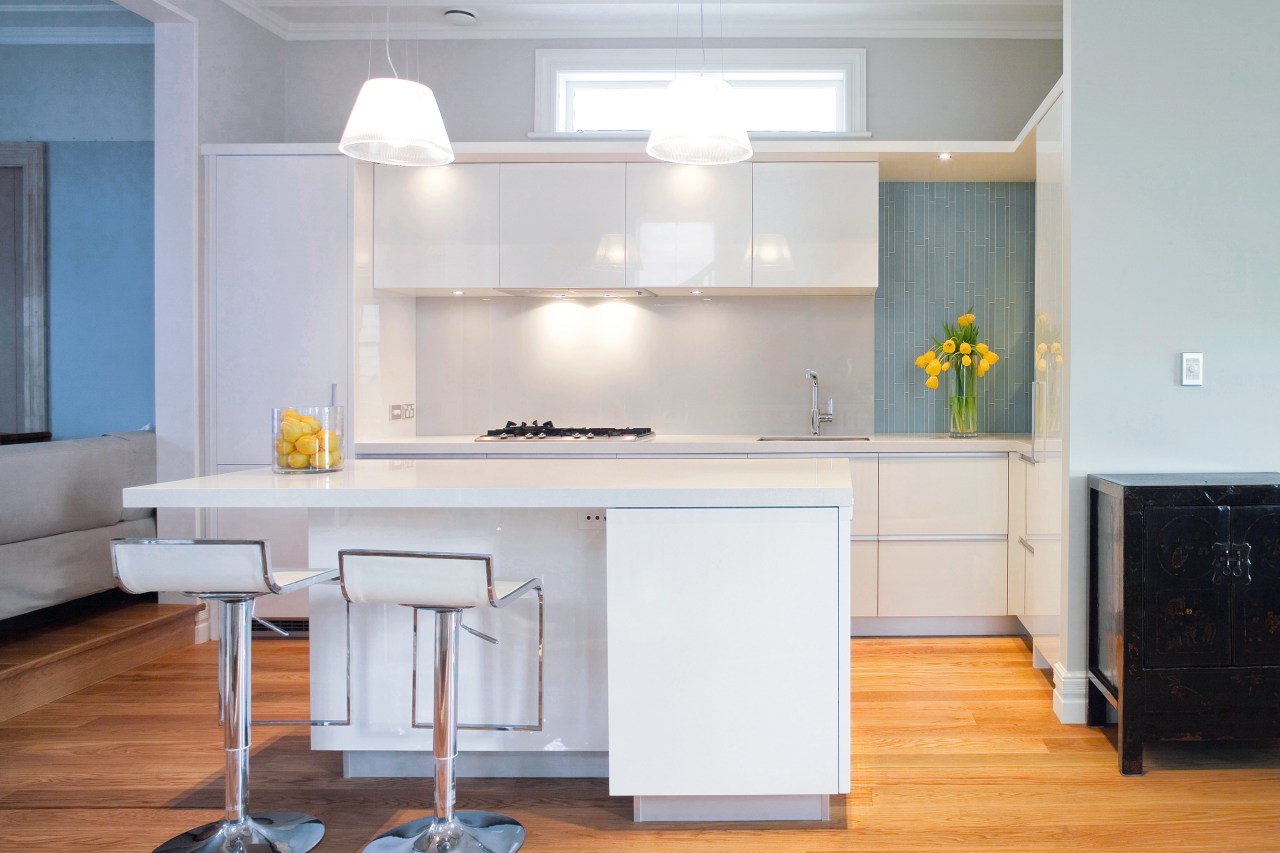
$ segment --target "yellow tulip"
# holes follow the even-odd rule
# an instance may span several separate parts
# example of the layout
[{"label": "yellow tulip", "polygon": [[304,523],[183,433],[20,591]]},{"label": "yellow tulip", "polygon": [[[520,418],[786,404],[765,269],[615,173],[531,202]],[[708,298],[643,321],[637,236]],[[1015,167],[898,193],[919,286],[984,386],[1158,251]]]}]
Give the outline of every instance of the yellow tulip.
[{"label": "yellow tulip", "polygon": [[978,353],[984,355],[988,352],[988,346],[984,343],[978,343],[975,348]]},{"label": "yellow tulip", "polygon": [[1045,359],[1042,358],[1037,360],[1036,367],[1038,372],[1045,372],[1047,369],[1047,363]]},{"label": "yellow tulip", "polygon": [[926,353],[919,356],[915,359],[915,365],[919,368],[925,368],[930,361],[929,354]]},{"label": "yellow tulip", "polygon": [[1000,357],[993,349],[987,353],[986,357],[991,363],[993,365],[999,361]]},{"label": "yellow tulip", "polygon": [[1051,351],[1056,354],[1060,353],[1062,348],[1060,342],[1054,342],[1051,346]]},{"label": "yellow tulip", "polygon": [[967,355],[972,352],[972,348],[970,344],[966,342],[962,342],[959,346],[959,350],[961,354]]},{"label": "yellow tulip", "polygon": [[941,371],[945,372],[948,371],[951,367],[950,361],[942,363]]},{"label": "yellow tulip", "polygon": [[930,376],[936,376],[941,372],[942,368],[941,362],[933,361],[928,364],[925,369]]},{"label": "yellow tulip", "polygon": [[957,318],[957,325],[961,328],[966,328],[972,323],[971,315],[965,314]]},{"label": "yellow tulip", "polygon": [[934,389],[938,388],[939,382],[937,376],[930,376],[926,379],[925,386],[930,389]]},{"label": "yellow tulip", "polygon": [[1039,355],[1044,355],[1047,351],[1048,347],[1046,343],[1041,343],[1036,346],[1036,353]]},{"label": "yellow tulip", "polygon": [[972,357],[969,355],[964,355],[962,358],[962,363],[964,367],[970,367],[972,364]]},{"label": "yellow tulip", "polygon": [[942,343],[942,348],[945,353],[950,354],[956,352],[956,343],[953,339],[949,339]]},{"label": "yellow tulip", "polygon": [[989,364],[985,361],[980,361],[977,367],[976,374],[979,378],[985,375],[989,368]]},{"label": "yellow tulip", "polygon": [[1060,365],[1063,363],[1063,357],[1060,355],[1055,355],[1055,364]]}]

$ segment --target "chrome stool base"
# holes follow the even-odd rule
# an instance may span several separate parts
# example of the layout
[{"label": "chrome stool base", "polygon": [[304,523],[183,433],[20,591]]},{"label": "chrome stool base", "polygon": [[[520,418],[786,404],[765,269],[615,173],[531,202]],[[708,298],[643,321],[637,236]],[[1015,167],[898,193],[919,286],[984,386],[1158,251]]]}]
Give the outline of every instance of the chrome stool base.
[{"label": "chrome stool base", "polygon": [[314,816],[293,812],[265,812],[248,816],[244,821],[234,824],[221,820],[209,823],[178,835],[156,849],[153,853],[305,853],[318,845],[325,832],[324,825]]},{"label": "chrome stool base", "polygon": [[526,834],[522,825],[514,819],[503,814],[488,812],[455,812],[451,820],[439,823],[433,815],[399,825],[370,842],[364,849],[364,853],[514,853],[522,847]]}]

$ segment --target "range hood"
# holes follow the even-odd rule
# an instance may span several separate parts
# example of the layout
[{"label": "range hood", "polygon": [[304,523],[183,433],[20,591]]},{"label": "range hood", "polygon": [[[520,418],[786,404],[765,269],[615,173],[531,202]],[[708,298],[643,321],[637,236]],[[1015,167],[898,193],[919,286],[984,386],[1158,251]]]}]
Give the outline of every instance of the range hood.
[{"label": "range hood", "polygon": [[514,288],[498,290],[501,295],[534,298],[556,298],[573,299],[596,298],[634,298],[656,296],[652,291],[638,288],[564,288],[560,289],[540,288]]}]

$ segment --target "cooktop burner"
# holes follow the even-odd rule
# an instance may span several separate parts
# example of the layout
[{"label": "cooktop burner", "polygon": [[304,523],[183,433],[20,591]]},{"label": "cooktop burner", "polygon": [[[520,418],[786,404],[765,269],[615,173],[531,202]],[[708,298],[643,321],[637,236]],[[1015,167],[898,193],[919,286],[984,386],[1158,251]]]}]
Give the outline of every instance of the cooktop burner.
[{"label": "cooktop burner", "polygon": [[569,428],[557,427],[550,421],[540,424],[536,420],[531,424],[508,421],[503,428],[488,430],[486,434],[476,438],[477,441],[526,440],[541,440],[564,441],[602,439],[620,441],[634,441],[652,438],[655,434],[649,427],[617,427]]}]

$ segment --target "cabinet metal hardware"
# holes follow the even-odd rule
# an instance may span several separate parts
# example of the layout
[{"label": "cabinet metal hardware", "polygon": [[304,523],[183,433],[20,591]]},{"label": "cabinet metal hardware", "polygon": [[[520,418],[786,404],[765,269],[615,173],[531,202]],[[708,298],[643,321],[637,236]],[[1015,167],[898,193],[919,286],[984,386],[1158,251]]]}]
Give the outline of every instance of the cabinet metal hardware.
[{"label": "cabinet metal hardware", "polygon": [[1033,546],[1026,541],[1023,537],[1018,537],[1017,541],[1023,548],[1031,554],[1034,555],[1035,551]]},{"label": "cabinet metal hardware", "polygon": [[1242,584],[1250,584],[1251,579],[1251,544],[1247,542],[1241,543],[1216,543],[1212,546],[1214,571],[1211,579],[1214,584],[1220,585],[1234,579],[1240,580]]}]

